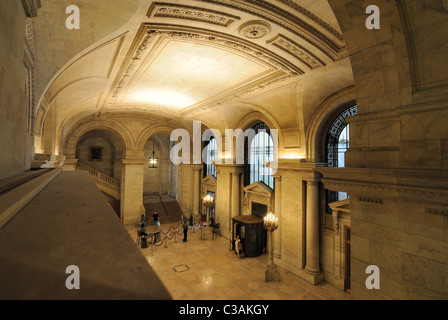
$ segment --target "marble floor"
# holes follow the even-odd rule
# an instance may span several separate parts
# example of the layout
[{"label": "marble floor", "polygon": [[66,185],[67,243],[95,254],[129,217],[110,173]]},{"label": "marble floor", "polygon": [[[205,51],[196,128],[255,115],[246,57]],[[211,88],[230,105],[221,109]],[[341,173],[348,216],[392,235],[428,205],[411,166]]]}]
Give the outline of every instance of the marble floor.
[{"label": "marble floor", "polygon": [[[167,289],[175,300],[345,300],[349,299],[349,294],[338,289],[329,283],[325,283],[315,286],[280,268],[281,282],[264,282],[264,276],[268,258],[267,254],[254,258],[242,258],[238,260],[234,251],[230,251],[230,245],[229,240],[218,236],[213,240],[200,240],[201,233],[199,229],[189,231],[187,243],[182,242],[183,234],[179,228],[176,236],[169,231],[169,226],[162,226],[162,239],[166,236],[173,239],[161,243],[157,246],[140,249]],[[132,237],[136,239],[136,226],[127,226],[126,228]]]}]

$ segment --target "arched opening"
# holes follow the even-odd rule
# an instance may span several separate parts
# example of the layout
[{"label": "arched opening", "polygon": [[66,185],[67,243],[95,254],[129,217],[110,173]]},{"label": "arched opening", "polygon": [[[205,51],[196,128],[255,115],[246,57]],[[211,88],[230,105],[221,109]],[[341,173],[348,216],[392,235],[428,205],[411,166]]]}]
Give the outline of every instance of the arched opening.
[{"label": "arched opening", "polygon": [[[155,210],[162,219],[165,224],[172,216],[177,218],[180,213],[178,208],[171,205],[176,204],[178,179],[177,174],[177,166],[170,161],[170,151],[173,145],[169,135],[162,133],[156,133],[149,137],[144,145],[144,153],[145,163],[143,171],[143,203],[146,213],[147,218],[151,219]],[[154,157],[157,159],[155,164],[150,162]]]},{"label": "arched opening", "polygon": [[212,176],[217,177],[216,166],[212,162],[216,159],[218,150],[217,149],[217,142],[215,138],[216,137],[211,137],[209,141],[205,141],[204,144],[205,159],[203,159],[204,163],[203,173],[203,177]]},{"label": "arched opening", "polygon": [[[153,134],[146,142],[144,146],[144,157],[147,162],[144,168],[144,195],[172,194],[173,185],[176,181],[173,170],[175,166],[173,164],[170,160],[170,150],[171,144],[169,136],[164,134]],[[153,155],[153,151],[157,159],[157,163],[154,169],[150,163],[150,159]]]},{"label": "arched opening", "polygon": [[106,130],[92,130],[83,134],[76,144],[76,157],[78,161],[76,166],[76,170],[86,171],[92,176],[94,181],[97,185],[114,211],[120,216],[120,185],[122,173],[122,162],[124,151],[124,147],[119,138],[112,133]]},{"label": "arched opening", "polygon": [[[326,134],[326,160],[329,167],[338,168],[345,167],[345,154],[349,147],[349,123],[348,125],[345,118],[357,115],[357,106],[355,105],[346,109],[333,120]],[[327,190],[327,195],[326,200],[327,206],[327,213],[331,214],[332,211],[328,204],[347,199],[348,195],[347,193]]]},{"label": "arched opening", "polygon": [[274,179],[272,175],[272,169],[267,167],[266,164],[274,160],[274,143],[268,125],[264,122],[260,122],[252,127],[255,135],[253,137],[249,136],[245,141],[245,155],[244,159],[245,163],[244,176],[244,186],[246,186],[256,182],[262,182],[270,188],[274,190]]}]

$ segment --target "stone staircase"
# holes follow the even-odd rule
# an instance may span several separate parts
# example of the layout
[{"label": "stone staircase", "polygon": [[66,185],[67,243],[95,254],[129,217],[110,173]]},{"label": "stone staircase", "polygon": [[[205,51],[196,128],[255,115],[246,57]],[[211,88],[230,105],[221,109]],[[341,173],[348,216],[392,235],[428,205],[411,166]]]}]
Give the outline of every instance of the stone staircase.
[{"label": "stone staircase", "polygon": [[146,211],[146,215],[148,219],[152,219],[154,209],[159,215],[161,224],[170,224],[178,222],[181,218],[182,211],[176,199],[168,194],[158,195],[148,195],[144,195],[144,204]]},{"label": "stone staircase", "polygon": [[35,155],[34,153],[34,159],[32,160],[31,167],[33,169],[38,169],[48,161],[50,161],[51,155],[52,154],[40,154],[36,153]]},{"label": "stone staircase", "polygon": [[118,200],[120,200],[120,181],[117,180],[91,167],[80,162],[78,162],[75,168],[76,170],[87,171],[93,179],[100,190],[113,197]]}]

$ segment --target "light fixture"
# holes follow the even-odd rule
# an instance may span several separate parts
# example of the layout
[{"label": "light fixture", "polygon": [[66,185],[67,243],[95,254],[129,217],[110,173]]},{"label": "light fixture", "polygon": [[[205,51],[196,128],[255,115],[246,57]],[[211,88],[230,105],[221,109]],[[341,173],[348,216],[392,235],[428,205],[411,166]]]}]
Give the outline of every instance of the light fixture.
[{"label": "light fixture", "polygon": [[278,218],[276,218],[274,214],[270,213],[264,218],[264,228],[268,231],[274,231],[278,229]]},{"label": "light fixture", "polygon": [[203,198],[203,202],[204,206],[208,208],[212,206],[214,202],[214,198],[210,195],[208,194],[207,196]]},{"label": "light fixture", "polygon": [[149,161],[149,168],[157,168],[158,158],[156,156],[154,146],[155,134],[153,137],[153,147],[152,156],[150,156]]},{"label": "light fixture", "polygon": [[206,226],[209,226],[210,216],[210,209],[214,204],[214,198],[209,194],[205,197],[204,197],[202,201],[204,206],[206,207]]},{"label": "light fixture", "polygon": [[269,233],[270,243],[270,247],[268,250],[269,257],[268,258],[268,263],[267,268],[265,272],[265,282],[274,281],[281,281],[280,273],[276,266],[274,262],[274,249],[273,236],[273,232],[278,229],[278,218],[276,218],[274,214],[270,213],[264,218],[264,227]]}]

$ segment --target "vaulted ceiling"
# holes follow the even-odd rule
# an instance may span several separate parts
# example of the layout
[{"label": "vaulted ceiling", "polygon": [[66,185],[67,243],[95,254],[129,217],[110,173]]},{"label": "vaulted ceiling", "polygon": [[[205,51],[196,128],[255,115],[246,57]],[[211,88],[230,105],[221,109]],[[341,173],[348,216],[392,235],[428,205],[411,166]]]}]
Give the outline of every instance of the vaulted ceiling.
[{"label": "vaulted ceiling", "polygon": [[57,0],[42,0],[42,9],[34,22],[40,103],[38,115],[38,126],[44,122],[49,110],[53,106],[59,129],[82,118],[117,112],[140,114],[170,122],[202,121],[210,127],[221,129],[234,127],[243,116],[255,111],[263,113],[281,128],[303,131],[316,108],[331,94],[353,84],[353,78],[347,51],[342,34],[327,0],[170,0],[164,1],[136,0],[68,1],[79,6],[81,13],[81,30],[66,30],[65,25],[65,7],[69,5]]}]

